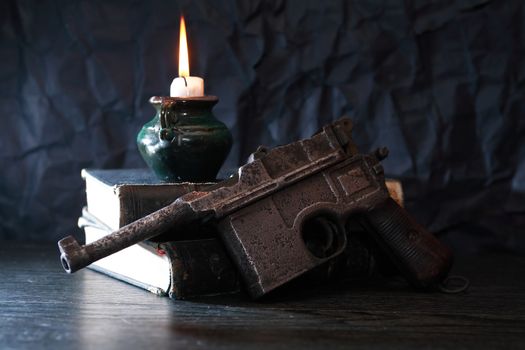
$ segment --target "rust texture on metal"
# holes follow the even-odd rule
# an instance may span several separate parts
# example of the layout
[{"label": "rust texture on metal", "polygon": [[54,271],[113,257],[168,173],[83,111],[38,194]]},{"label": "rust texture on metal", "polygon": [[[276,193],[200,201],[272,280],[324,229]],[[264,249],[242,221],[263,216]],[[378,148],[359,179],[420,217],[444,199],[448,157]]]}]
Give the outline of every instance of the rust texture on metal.
[{"label": "rust texture on metal", "polygon": [[[450,251],[414,222],[403,209],[390,202],[380,161],[388,155],[388,149],[382,148],[371,154],[360,154],[351,138],[352,124],[347,117],[326,126],[311,138],[270,149],[261,148],[250,158],[250,162],[239,168],[237,175],[205,190],[191,192],[179,198],[172,204],[98,241],[82,247],[69,237],[59,242],[64,268],[70,273],[94,261],[142,240],[150,238],[169,228],[178,227],[183,223],[209,221],[215,222],[226,249],[236,266],[251,297],[258,298],[302,274],[336,257],[345,250],[347,234],[345,226],[348,219],[357,215],[367,222],[371,235],[407,276],[415,285],[424,287],[438,281],[449,270],[451,259]],[[414,232],[424,239],[413,239]],[[384,224],[384,220],[392,220],[392,225]],[[422,263],[426,266],[412,266]],[[169,237],[175,241],[179,237]]]}]

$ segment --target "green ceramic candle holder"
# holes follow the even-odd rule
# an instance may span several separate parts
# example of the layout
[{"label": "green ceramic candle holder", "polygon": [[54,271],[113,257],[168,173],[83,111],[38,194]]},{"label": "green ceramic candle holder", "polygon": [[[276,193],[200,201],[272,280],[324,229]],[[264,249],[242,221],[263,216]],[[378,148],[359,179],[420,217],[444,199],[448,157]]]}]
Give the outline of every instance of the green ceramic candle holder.
[{"label": "green ceramic candle holder", "polygon": [[161,181],[172,182],[186,181],[193,182],[204,182],[216,180],[217,174],[231,149],[232,141],[231,133],[225,125],[214,117],[212,110],[213,106],[218,102],[218,98],[214,96],[192,97],[181,98],[177,97],[164,97],[154,96],[149,100],[157,112],[153,119],[144,125],[137,137],[137,143],[140,153],[149,167]]}]

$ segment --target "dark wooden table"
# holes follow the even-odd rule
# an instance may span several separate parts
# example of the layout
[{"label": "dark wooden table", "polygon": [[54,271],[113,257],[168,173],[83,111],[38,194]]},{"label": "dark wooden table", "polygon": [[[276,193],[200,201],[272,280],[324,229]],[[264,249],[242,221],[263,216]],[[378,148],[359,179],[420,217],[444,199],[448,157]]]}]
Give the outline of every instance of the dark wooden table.
[{"label": "dark wooden table", "polygon": [[525,258],[507,255],[458,258],[454,272],[468,276],[472,284],[468,293],[457,295],[419,293],[402,286],[359,286],[304,289],[293,293],[288,291],[259,304],[237,296],[209,298],[193,301],[176,301],[154,295],[87,269],[70,276],[61,271],[56,246],[48,244],[22,244],[3,242],[0,248],[0,349],[125,349],[146,348],[150,349],[181,348],[247,349],[254,348],[300,349],[377,348],[506,348],[525,348]]}]

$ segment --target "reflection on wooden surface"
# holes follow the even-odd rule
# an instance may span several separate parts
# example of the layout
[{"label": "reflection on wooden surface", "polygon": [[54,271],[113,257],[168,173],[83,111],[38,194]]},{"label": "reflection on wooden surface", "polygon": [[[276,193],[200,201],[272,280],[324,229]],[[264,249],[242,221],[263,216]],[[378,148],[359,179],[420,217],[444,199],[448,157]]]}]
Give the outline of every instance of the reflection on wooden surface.
[{"label": "reflection on wooden surface", "polygon": [[284,290],[265,301],[256,303],[237,295],[191,301],[176,301],[155,295],[89,270],[70,275],[64,273],[58,261],[58,252],[54,245],[25,245],[4,242],[0,247],[0,349],[17,348],[87,349],[182,348],[208,347],[216,349],[278,348],[327,349],[354,347],[369,348],[398,347],[402,348],[437,347],[443,348],[472,347],[515,347],[525,342],[525,258],[506,256],[494,256],[458,259],[456,272],[470,277],[472,285],[468,294],[452,295],[413,292],[404,285],[335,286],[306,290]]}]

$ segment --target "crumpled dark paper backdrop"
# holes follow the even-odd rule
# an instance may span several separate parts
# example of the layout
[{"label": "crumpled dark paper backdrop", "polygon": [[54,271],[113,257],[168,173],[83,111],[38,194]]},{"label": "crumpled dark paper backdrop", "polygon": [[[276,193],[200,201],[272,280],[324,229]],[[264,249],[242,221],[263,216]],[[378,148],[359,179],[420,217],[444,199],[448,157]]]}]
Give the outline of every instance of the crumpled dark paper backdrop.
[{"label": "crumpled dark paper backdrop", "polygon": [[221,97],[214,113],[232,129],[236,142],[224,168],[226,172],[243,163],[258,144],[273,146],[307,137],[323,125],[347,113],[355,122],[355,140],[364,152],[386,144],[392,151],[384,164],[388,175],[404,180],[408,207],[418,220],[459,250],[508,249],[525,252],[523,230],[525,219],[525,7],[521,1],[325,1],[22,1],[11,0],[0,3],[0,111],[3,119],[0,129],[0,157],[2,165],[0,187],[0,239],[56,240],[67,234],[79,233],[75,223],[85,199],[80,170],[85,167],[104,168],[144,166],[134,143],[139,128],[155,114],[148,102],[149,96],[168,94],[171,80],[177,75],[176,56],[179,14],[184,11],[188,24],[192,73],[205,78],[207,93]]}]

